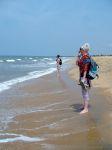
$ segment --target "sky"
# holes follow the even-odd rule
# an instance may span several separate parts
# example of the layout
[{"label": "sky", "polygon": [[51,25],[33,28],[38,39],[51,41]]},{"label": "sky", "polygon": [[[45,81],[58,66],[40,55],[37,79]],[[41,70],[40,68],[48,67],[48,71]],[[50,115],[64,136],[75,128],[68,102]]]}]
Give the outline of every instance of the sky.
[{"label": "sky", "polygon": [[54,56],[58,54],[62,56],[71,56],[76,55],[81,45],[85,43],[89,43],[91,48],[90,51],[91,54],[112,54],[112,0],[0,0],[0,55],[19,55]]}]

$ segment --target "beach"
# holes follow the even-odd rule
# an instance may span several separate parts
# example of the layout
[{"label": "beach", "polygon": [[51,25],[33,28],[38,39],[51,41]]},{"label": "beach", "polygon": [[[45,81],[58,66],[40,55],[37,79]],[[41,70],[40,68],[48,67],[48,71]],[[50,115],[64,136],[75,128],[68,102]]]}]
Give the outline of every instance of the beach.
[{"label": "beach", "polygon": [[[112,56],[95,56],[97,57],[92,57],[97,63],[99,66],[100,67],[99,72],[99,78],[92,81],[92,86],[95,87],[101,88],[105,90],[103,90],[108,96],[111,95],[112,95],[112,81],[111,83],[112,79]],[[77,82],[78,82],[79,76],[79,72],[78,67],[74,67],[74,69],[71,69],[69,72],[69,76],[70,74],[71,78]],[[74,60],[74,65],[75,63],[75,58]],[[72,62],[73,64],[73,61]]]},{"label": "beach", "polygon": [[78,77],[78,69],[75,64],[75,59],[72,58],[69,64],[69,69],[61,70],[60,75],[57,75],[57,72],[42,76],[43,77],[33,79],[24,83],[20,83],[15,85],[9,90],[5,91],[1,94],[1,98],[5,100],[8,99],[8,102],[4,104],[12,103],[9,112],[13,107],[15,112],[18,110],[23,113],[18,113],[7,121],[7,125],[0,131],[0,150],[64,150],[102,150],[108,150],[112,149],[112,93],[111,78],[112,80],[112,72],[111,70],[112,66],[110,62],[112,62],[112,57],[95,57],[94,59],[97,61],[101,69],[99,79],[95,79],[92,84],[92,88],[90,92],[90,104],[89,113],[84,114],[80,116],[78,108],[82,105],[81,89],[79,85],[77,85]]}]

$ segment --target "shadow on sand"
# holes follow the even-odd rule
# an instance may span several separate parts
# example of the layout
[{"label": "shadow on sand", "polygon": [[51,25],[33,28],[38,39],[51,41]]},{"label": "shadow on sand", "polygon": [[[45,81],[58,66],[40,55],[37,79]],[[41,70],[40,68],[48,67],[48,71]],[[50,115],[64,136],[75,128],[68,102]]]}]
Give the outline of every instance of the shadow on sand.
[{"label": "shadow on sand", "polygon": [[82,104],[76,103],[78,104],[74,104],[70,106],[74,109],[74,112],[80,112],[83,108]]},{"label": "shadow on sand", "polygon": [[[71,106],[74,110],[74,112],[79,112],[83,110],[83,105],[78,103],[74,104],[71,105]],[[91,106],[92,105],[87,106],[90,108]]]}]

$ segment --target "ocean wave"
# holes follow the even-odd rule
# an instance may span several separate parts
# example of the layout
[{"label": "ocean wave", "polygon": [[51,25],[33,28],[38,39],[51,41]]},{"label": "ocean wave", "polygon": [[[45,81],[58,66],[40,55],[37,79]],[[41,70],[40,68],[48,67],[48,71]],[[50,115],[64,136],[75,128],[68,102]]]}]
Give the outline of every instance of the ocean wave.
[{"label": "ocean wave", "polygon": [[35,59],[31,61],[38,62],[36,61],[39,61]]},{"label": "ocean wave", "polygon": [[18,59],[20,58],[16,59],[16,60],[21,61],[23,59]]},{"label": "ocean wave", "polygon": [[52,65],[56,64],[55,60],[54,62],[51,62],[48,64]]},{"label": "ocean wave", "polygon": [[51,58],[42,58],[45,60],[50,61],[54,60]]},{"label": "ocean wave", "polygon": [[10,62],[15,62],[15,60],[13,59],[8,59],[5,61]]},{"label": "ocean wave", "polygon": [[[62,62],[65,63],[69,61],[71,59],[69,58],[64,57],[63,59],[62,57]],[[56,61],[53,61],[48,63],[51,65],[55,65],[56,63]]]},{"label": "ocean wave", "polygon": [[5,62],[2,60],[0,60],[0,63]]},{"label": "ocean wave", "polygon": [[51,68],[41,71],[34,71],[29,73],[28,75],[17,78],[7,81],[6,81],[2,83],[0,83],[0,92],[4,91],[5,90],[10,89],[12,85],[16,85],[15,84],[23,82],[31,79],[38,78],[45,75],[52,73],[57,70],[55,69],[57,68]]},{"label": "ocean wave", "polygon": [[0,133],[0,137],[4,137],[8,136],[8,138],[0,138],[0,143],[7,143],[20,141],[27,142],[37,142],[45,140],[44,139],[37,137],[30,137],[19,134],[7,133]]},{"label": "ocean wave", "polygon": [[34,58],[31,57],[28,59],[32,60]]}]

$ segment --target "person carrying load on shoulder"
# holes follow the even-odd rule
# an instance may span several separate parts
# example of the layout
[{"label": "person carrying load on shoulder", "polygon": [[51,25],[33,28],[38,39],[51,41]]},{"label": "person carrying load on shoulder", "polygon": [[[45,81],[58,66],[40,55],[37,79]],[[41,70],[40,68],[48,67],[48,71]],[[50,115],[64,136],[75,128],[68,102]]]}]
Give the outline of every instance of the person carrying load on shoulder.
[{"label": "person carrying load on shoulder", "polygon": [[90,56],[88,52],[89,52],[90,47],[88,43],[86,43],[81,47],[79,52],[80,56],[76,62],[76,63],[79,67],[79,71],[80,75],[79,80],[81,87],[82,91],[82,95],[84,102],[83,107],[80,109],[84,109],[80,112],[80,114],[87,113],[88,111],[89,95],[89,90],[91,86],[91,82],[89,78],[87,76],[88,73],[90,68]]},{"label": "person carrying load on shoulder", "polygon": [[57,71],[59,72],[61,68],[62,64],[62,59],[61,59],[59,54],[58,56],[57,54],[56,59]]},{"label": "person carrying load on shoulder", "polygon": [[76,65],[78,65],[79,69],[79,75],[80,73],[79,82],[81,86],[82,91],[82,95],[84,103],[82,109],[81,107],[82,112],[81,110],[80,114],[86,113],[88,112],[89,98],[89,91],[91,87],[91,80],[95,79],[97,76],[97,78],[99,77],[98,72],[99,74],[99,66],[92,58],[89,54],[90,47],[88,43],[86,43],[82,46],[81,46],[78,56],[77,60],[76,61]]}]

